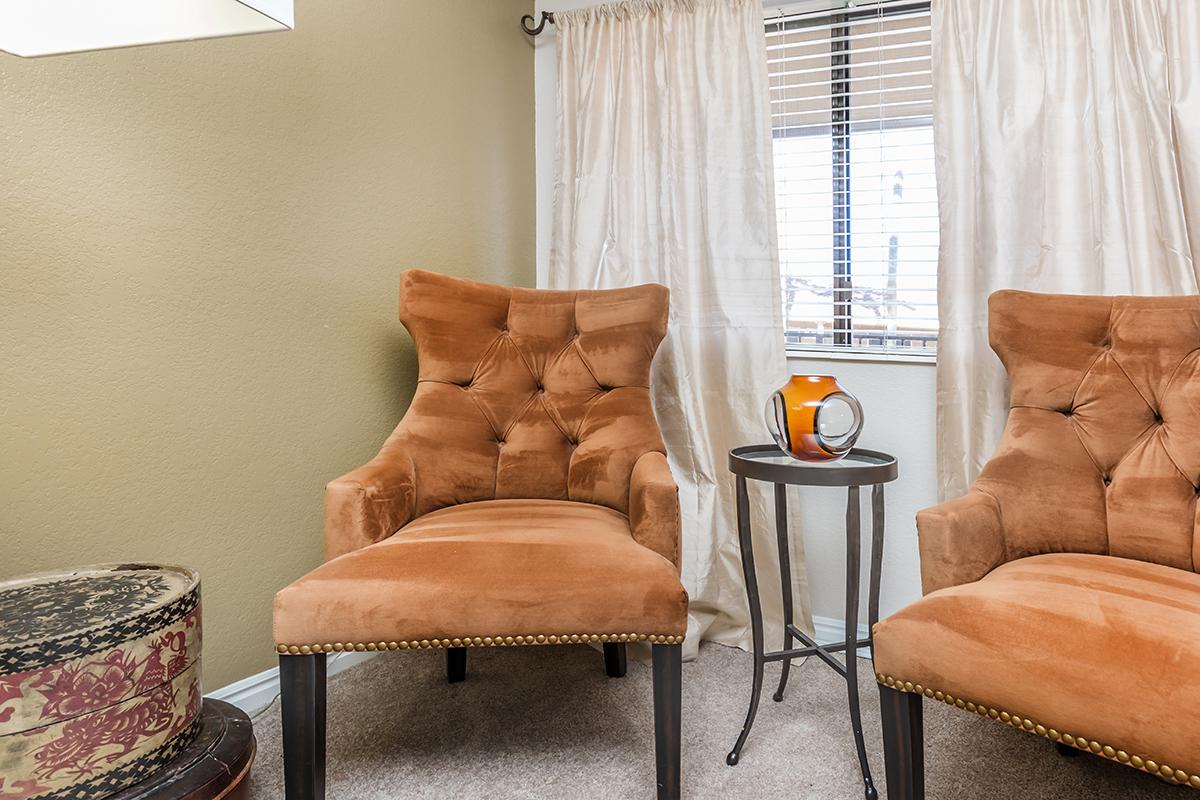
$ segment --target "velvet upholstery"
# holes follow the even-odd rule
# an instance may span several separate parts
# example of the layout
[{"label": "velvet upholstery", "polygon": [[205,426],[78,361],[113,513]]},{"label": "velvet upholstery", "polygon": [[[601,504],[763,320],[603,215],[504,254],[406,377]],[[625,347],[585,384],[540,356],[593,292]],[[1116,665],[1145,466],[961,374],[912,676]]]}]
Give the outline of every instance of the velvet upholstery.
[{"label": "velvet upholstery", "polygon": [[686,627],[687,599],[672,561],[643,547],[631,537],[628,518],[615,510],[594,504],[554,500],[508,500],[476,501],[428,513],[385,540],[328,562],[278,593],[275,633],[278,642],[379,642],[552,635],[656,633],[682,635]]},{"label": "velvet upholstery", "polygon": [[878,672],[1020,716],[1056,730],[1113,746],[1200,776],[1200,727],[1193,715],[1200,704],[1200,681],[1195,678],[1200,659],[1200,637],[1193,635],[1200,626],[1200,575],[1151,563],[1101,555],[1062,553],[1026,557],[1001,565],[980,580],[939,590],[877,624],[874,653]]},{"label": "velvet upholstery", "polygon": [[399,315],[418,348],[419,379],[409,410],[373,460],[328,484],[326,496],[325,564],[278,593],[275,606],[275,640],[282,653],[301,648],[408,642],[473,643],[565,635],[631,635],[673,642],[686,631],[687,599],[678,577],[680,523],[678,498],[649,398],[650,365],[667,325],[667,289],[657,285],[593,291],[547,291],[492,286],[414,270],[402,273]]},{"label": "velvet upholstery", "polygon": [[1111,297],[1051,295],[1001,290],[990,297],[989,337],[1011,380],[1011,411],[999,447],[967,494],[917,514],[924,598],[876,625],[874,635],[875,668],[889,687],[957,698],[959,706],[1015,714],[1022,727],[1056,738],[1067,732],[1092,751],[1200,787],[1200,730],[1192,718],[1200,693],[1195,675],[1200,659],[1200,537],[1196,537],[1200,459],[1200,297]]},{"label": "velvet upholstery", "polygon": [[923,587],[926,592],[978,579],[998,564],[1028,555],[1055,552],[1097,553],[1144,560],[1195,572],[1200,562],[1200,537],[1196,537],[1196,502],[1200,473],[1200,297],[1111,297],[1052,295],[1013,291],[994,292],[989,302],[989,341],[1008,371],[1011,387],[1011,411],[1000,445],[964,500],[919,513]]}]

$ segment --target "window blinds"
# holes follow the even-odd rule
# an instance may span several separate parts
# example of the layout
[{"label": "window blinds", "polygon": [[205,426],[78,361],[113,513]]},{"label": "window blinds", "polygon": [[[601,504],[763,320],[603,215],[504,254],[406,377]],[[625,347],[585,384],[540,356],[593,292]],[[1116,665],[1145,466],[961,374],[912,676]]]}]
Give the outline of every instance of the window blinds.
[{"label": "window blinds", "polygon": [[891,0],[861,0],[851,7],[836,1],[802,13],[768,14],[766,29],[774,152],[779,248],[789,346],[794,349],[849,349],[881,352],[933,354],[936,347],[936,283],[938,220],[933,157],[929,3]]}]

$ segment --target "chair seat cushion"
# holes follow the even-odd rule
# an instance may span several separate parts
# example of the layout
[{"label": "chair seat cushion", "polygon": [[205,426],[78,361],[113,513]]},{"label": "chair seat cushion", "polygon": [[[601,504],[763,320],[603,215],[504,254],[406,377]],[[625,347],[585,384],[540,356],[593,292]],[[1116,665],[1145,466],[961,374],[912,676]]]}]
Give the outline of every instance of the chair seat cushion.
[{"label": "chair seat cushion", "polygon": [[600,505],[568,501],[511,499],[466,503],[423,515],[386,540],[332,559],[279,592],[275,599],[274,629],[277,646],[331,650],[544,643],[555,641],[591,641],[633,635],[654,640],[681,639],[686,631],[687,599],[674,563],[633,540],[627,516]]},{"label": "chair seat cushion", "polygon": [[875,668],[880,677],[947,695],[981,714],[1016,715],[1023,729],[1082,738],[1084,747],[1096,741],[1103,755],[1186,782],[1200,773],[1200,726],[1195,715],[1200,707],[1200,575],[1161,565],[1101,555],[1055,554],[1023,558],[1000,566],[979,581],[936,591],[876,625],[874,633]]}]

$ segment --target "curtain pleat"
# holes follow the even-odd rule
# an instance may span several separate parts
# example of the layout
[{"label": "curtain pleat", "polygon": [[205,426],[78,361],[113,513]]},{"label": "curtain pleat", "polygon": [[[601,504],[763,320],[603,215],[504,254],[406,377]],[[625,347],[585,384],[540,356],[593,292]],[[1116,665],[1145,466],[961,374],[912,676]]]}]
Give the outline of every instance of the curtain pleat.
[{"label": "curtain pleat", "polygon": [[939,493],[945,499],[963,494],[994,449],[1007,415],[1008,392],[1004,373],[987,340],[987,296],[1001,287],[1061,293],[1164,295],[1196,293],[1200,245],[1200,1],[1166,0],[934,0],[932,20],[935,154],[940,211],[938,401]]},{"label": "curtain pleat", "polygon": [[[762,410],[767,395],[787,378],[776,243],[771,138],[761,0],[663,0],[659,2],[630,2],[556,14],[558,44],[559,134],[550,282],[559,288],[599,288],[657,281],[671,288],[670,330],[655,362],[652,383],[656,411],[680,492],[683,526],[682,577],[691,599],[687,654],[692,655],[701,637],[747,648],[751,633],[734,520],[733,480],[727,468],[727,451],[737,445],[766,441]],[[782,641],[779,579],[773,528],[768,522],[765,492],[755,491],[752,518],[769,642]],[[803,558],[797,541],[793,572],[799,617],[810,628]]]}]

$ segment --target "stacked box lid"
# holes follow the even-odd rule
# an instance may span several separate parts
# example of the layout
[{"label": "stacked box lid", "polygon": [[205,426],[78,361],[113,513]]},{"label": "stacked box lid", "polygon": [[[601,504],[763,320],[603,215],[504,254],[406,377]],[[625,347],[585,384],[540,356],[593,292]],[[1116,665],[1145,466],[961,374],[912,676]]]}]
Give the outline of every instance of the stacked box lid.
[{"label": "stacked box lid", "polygon": [[112,564],[26,576],[0,582],[0,800],[97,800],[142,780],[162,767],[195,738],[201,707],[200,667],[201,639],[199,576],[179,566],[151,564]]}]

